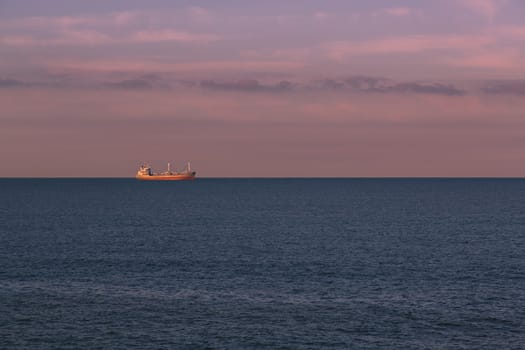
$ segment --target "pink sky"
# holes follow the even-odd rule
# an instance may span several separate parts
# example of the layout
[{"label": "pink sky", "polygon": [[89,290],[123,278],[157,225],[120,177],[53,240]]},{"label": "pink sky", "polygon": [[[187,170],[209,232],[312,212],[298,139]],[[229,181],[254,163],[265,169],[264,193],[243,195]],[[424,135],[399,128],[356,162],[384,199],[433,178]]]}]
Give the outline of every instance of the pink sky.
[{"label": "pink sky", "polygon": [[189,159],[200,177],[236,176],[342,176],[525,176],[525,4],[519,0],[372,1],[359,3],[344,1],[279,1],[256,5],[241,1],[211,2],[123,1],[97,2],[35,1],[0,3],[0,177],[36,176],[133,176],[139,163],[146,161],[160,170],[168,161],[180,167]]}]

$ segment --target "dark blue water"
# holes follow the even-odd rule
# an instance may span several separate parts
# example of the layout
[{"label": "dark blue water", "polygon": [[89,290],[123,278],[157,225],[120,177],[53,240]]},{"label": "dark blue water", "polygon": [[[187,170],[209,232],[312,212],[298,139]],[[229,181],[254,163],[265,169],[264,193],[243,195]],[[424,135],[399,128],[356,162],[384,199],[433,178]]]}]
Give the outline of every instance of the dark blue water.
[{"label": "dark blue water", "polygon": [[0,179],[0,348],[11,349],[207,349],[523,349],[525,345],[525,180],[481,179],[200,179],[193,182],[141,182],[129,179]]}]

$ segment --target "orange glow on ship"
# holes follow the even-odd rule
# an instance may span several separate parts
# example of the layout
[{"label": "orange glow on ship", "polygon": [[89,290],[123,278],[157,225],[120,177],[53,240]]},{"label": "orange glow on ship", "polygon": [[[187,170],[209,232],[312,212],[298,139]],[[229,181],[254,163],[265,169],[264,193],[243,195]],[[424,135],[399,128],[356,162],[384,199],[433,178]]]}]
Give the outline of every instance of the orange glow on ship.
[{"label": "orange glow on ship", "polygon": [[141,165],[136,175],[136,179],[141,180],[158,180],[162,181],[185,180],[191,180],[195,179],[196,172],[191,170],[190,162],[188,162],[186,167],[183,171],[179,172],[172,172],[170,169],[170,163],[168,163],[168,169],[166,172],[158,173],[154,173],[149,165]]}]

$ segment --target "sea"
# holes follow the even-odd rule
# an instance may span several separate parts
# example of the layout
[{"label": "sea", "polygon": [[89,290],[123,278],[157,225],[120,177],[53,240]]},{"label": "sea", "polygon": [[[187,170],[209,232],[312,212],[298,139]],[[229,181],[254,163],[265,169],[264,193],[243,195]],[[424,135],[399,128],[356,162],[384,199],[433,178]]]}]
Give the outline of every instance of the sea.
[{"label": "sea", "polygon": [[0,179],[0,349],[525,349],[525,179],[419,179],[415,178],[337,179],[333,178],[233,179],[198,178],[194,181],[166,182],[143,182],[132,179]]}]

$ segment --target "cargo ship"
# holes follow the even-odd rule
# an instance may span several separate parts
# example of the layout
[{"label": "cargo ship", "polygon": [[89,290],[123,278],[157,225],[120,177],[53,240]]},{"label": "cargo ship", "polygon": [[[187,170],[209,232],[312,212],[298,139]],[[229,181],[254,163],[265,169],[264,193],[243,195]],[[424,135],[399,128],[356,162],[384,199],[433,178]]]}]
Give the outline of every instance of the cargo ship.
[{"label": "cargo ship", "polygon": [[141,165],[136,175],[136,179],[141,180],[192,180],[196,177],[196,172],[191,170],[190,162],[188,162],[186,167],[183,171],[179,172],[172,172],[170,169],[170,163],[168,163],[168,167],[167,171],[160,173],[154,173],[149,165],[145,164]]}]

